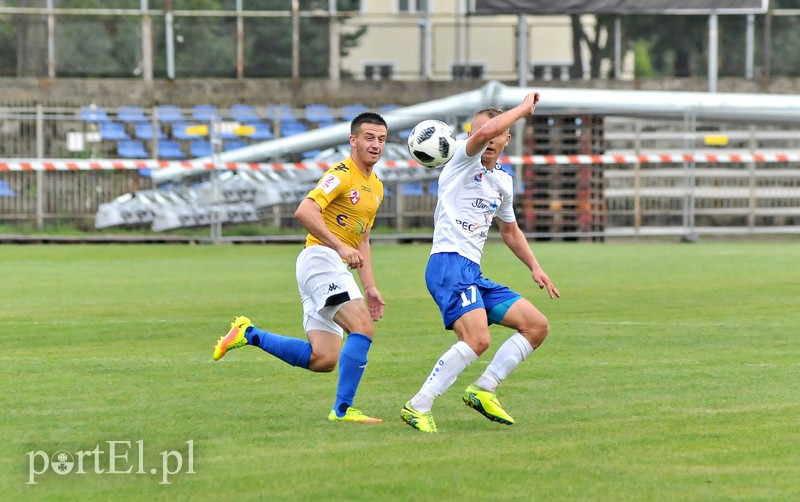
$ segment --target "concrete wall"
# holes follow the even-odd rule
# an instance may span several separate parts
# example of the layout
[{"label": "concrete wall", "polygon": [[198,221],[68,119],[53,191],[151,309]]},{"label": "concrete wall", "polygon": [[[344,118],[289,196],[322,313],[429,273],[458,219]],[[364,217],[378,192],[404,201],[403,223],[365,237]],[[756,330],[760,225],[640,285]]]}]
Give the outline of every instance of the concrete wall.
[{"label": "concrete wall", "polygon": [[[335,106],[353,103],[362,103],[372,107],[387,104],[409,105],[471,90],[482,87],[486,82],[477,80],[420,82],[344,80],[337,90],[326,80],[276,80],[188,79],[176,81],[158,80],[150,84],[130,79],[29,79],[8,78],[0,80],[0,106],[8,106],[38,103],[48,106],[75,106],[93,103],[114,107],[123,104],[138,104],[144,106],[165,103],[187,106],[202,103],[211,103],[222,106],[238,103],[260,105],[287,103],[297,107],[320,102]],[[548,87],[571,88],[707,91],[707,82],[703,79],[681,79],[676,80],[619,81],[605,80],[559,82],[555,81],[529,82],[529,86],[543,89]],[[722,79],[717,83],[719,92],[774,93],[800,94],[800,79],[776,79],[768,80]],[[516,86],[515,80],[505,84]]]}]

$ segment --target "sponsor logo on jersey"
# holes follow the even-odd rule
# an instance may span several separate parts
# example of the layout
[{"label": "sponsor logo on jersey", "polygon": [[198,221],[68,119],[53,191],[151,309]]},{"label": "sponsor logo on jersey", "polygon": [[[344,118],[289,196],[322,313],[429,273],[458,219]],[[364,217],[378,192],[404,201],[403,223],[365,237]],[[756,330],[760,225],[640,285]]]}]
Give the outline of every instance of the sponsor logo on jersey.
[{"label": "sponsor logo on jersey", "polygon": [[349,169],[344,163],[340,163],[333,168],[334,171],[349,171]]},{"label": "sponsor logo on jersey", "polygon": [[339,178],[332,174],[327,174],[329,175],[325,175],[318,185],[326,194],[330,194],[331,191],[338,186],[341,182]]},{"label": "sponsor logo on jersey", "polygon": [[349,218],[347,215],[343,214],[339,214],[335,216],[336,223],[340,226],[344,227],[347,225],[347,221]]},{"label": "sponsor logo on jersey", "polygon": [[458,226],[463,230],[471,234],[479,227],[479,225],[475,223],[464,221],[457,219],[455,221]]}]

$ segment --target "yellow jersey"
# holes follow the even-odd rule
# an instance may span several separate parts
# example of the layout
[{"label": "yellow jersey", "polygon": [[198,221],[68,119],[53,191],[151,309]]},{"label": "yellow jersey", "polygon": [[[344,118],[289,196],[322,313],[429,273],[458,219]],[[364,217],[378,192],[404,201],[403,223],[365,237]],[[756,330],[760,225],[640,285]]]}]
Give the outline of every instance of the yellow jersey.
[{"label": "yellow jersey", "polygon": [[[322,216],[328,229],[348,246],[358,248],[366,231],[373,226],[377,212],[384,195],[383,184],[373,171],[369,177],[363,174],[350,157],[327,170],[320,179],[317,186],[305,196],[315,201],[322,209]],[[309,233],[306,238],[306,247],[322,243]]]}]

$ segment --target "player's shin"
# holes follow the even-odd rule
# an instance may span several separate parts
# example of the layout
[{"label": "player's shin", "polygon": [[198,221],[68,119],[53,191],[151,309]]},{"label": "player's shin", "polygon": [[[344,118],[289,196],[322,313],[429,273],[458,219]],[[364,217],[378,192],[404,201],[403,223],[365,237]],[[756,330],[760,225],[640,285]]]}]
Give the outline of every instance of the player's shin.
[{"label": "player's shin", "polygon": [[276,357],[291,365],[307,369],[309,365],[312,349],[311,345],[305,340],[279,335],[253,327],[247,330],[245,334],[248,344],[256,346]]},{"label": "player's shin", "polygon": [[336,399],[334,410],[338,417],[343,417],[348,409],[352,404],[359,384],[367,364],[367,356],[372,340],[368,337],[359,333],[349,333],[340,355],[339,364],[339,376]]},{"label": "player's shin", "polygon": [[459,374],[477,359],[477,355],[464,341],[459,341],[443,354],[436,364],[420,390],[410,401],[411,405],[417,410],[425,413],[430,412],[434,400],[452,386]]},{"label": "player's shin", "polygon": [[516,333],[501,345],[490,364],[482,375],[475,383],[479,387],[490,392],[494,393],[499,383],[509,376],[514,369],[531,354],[534,350],[526,338],[521,333]]}]

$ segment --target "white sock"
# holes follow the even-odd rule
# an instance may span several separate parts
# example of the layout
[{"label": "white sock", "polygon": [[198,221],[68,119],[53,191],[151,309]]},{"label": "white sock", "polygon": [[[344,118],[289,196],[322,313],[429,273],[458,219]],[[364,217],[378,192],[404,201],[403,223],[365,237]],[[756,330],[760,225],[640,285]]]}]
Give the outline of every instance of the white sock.
[{"label": "white sock", "polygon": [[534,350],[528,341],[524,336],[517,332],[508,339],[498,350],[492,361],[485,371],[475,383],[477,386],[494,393],[499,383],[509,376],[514,369],[531,354]]},{"label": "white sock", "polygon": [[434,367],[428,378],[419,391],[410,401],[412,406],[418,411],[426,413],[432,409],[434,399],[443,394],[456,380],[459,374],[478,358],[477,354],[464,341],[459,341],[443,354]]}]

